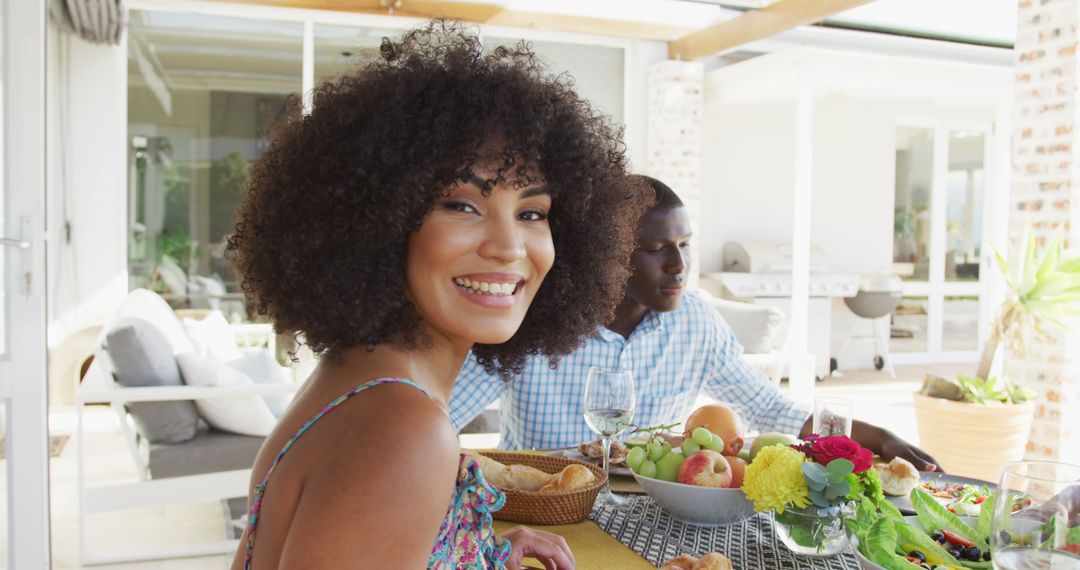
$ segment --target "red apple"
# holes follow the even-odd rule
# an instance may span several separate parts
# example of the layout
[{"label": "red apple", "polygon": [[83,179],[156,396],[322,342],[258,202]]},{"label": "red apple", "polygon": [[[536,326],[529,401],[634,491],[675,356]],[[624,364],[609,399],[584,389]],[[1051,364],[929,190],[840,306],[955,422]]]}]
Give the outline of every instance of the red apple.
[{"label": "red apple", "polygon": [[727,458],[721,453],[710,450],[702,450],[692,454],[685,459],[679,470],[678,479],[679,483],[708,487],[726,488],[730,486],[732,479],[732,470]]},{"label": "red apple", "polygon": [[747,463],[742,458],[730,456],[725,456],[730,466],[732,474],[732,480],[729,486],[732,488],[738,488],[742,485],[744,477],[744,473]]}]

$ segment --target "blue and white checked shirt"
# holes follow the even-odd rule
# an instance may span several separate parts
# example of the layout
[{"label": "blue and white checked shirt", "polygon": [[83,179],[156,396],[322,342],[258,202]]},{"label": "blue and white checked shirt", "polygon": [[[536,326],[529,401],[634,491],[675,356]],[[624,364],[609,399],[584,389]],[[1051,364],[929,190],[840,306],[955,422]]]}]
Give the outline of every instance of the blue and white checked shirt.
[{"label": "blue and white checked shirt", "polygon": [[487,374],[471,355],[466,361],[453,388],[450,405],[451,423],[458,430],[500,396],[500,449],[548,449],[570,446],[597,438],[582,416],[582,397],[589,367],[629,369],[633,372],[637,391],[637,407],[632,423],[643,427],[684,421],[701,391],[736,408],[745,423],[761,432],[774,431],[798,434],[812,410],[783,396],[767,377],[742,359],[742,348],[717,311],[698,295],[687,292],[676,310],[665,314],[650,311],[628,339],[602,326],[577,350],[560,361],[557,370],[551,370],[547,358],[537,356],[528,361],[522,373],[509,381]]}]

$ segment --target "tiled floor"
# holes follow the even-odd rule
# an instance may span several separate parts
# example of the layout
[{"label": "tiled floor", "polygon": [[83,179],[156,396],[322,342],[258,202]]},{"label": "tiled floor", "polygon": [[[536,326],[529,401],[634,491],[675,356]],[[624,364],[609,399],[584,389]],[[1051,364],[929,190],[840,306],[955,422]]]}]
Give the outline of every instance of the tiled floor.
[{"label": "tiled floor", "polygon": [[[216,502],[93,516],[88,527],[88,538],[95,551],[161,544],[177,544],[221,540],[224,534],[224,521],[220,507]],[[855,402],[855,418],[876,423],[907,439],[918,443],[911,396],[928,370],[945,376],[970,370],[975,364],[963,365],[907,366],[897,368],[897,380],[892,380],[884,373],[871,370],[852,372],[817,383],[817,395],[849,397]],[[60,457],[52,459],[52,519],[54,567],[60,569],[79,568],[77,546],[76,441],[71,440]],[[88,479],[101,482],[135,479],[133,463],[123,441],[115,430],[114,417],[104,409],[91,412],[87,419]],[[229,556],[215,556],[175,560],[95,566],[104,570],[187,570],[218,569],[227,567]],[[50,419],[52,433],[74,433],[74,414],[69,411],[56,411]],[[471,447],[491,446],[496,440],[490,437],[474,436],[463,443]]]}]

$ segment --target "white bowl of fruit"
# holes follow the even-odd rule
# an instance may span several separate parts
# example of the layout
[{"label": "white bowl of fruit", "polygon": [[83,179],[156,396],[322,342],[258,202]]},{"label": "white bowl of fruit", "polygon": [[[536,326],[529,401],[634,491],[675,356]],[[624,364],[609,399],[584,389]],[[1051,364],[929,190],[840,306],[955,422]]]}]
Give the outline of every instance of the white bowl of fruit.
[{"label": "white bowl of fruit", "polygon": [[653,436],[645,445],[632,448],[628,454],[627,461],[635,479],[648,495],[677,519],[686,523],[704,526],[720,526],[744,520],[754,514],[753,503],[748,500],[740,489],[745,461],[737,456],[742,444],[742,436],[718,435],[705,426],[693,427],[692,417],[686,424],[691,429],[678,447],[673,448],[669,441],[660,436]]}]

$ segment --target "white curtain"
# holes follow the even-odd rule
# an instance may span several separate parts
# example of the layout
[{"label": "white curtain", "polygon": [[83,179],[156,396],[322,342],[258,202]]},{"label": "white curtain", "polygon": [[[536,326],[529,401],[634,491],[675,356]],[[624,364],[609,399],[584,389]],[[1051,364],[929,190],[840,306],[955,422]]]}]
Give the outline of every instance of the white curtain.
[{"label": "white curtain", "polygon": [[124,27],[124,17],[123,0],[49,0],[49,5],[51,18],[62,30],[76,35],[90,42],[100,44],[119,45]]}]

